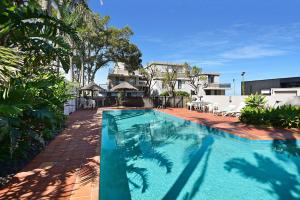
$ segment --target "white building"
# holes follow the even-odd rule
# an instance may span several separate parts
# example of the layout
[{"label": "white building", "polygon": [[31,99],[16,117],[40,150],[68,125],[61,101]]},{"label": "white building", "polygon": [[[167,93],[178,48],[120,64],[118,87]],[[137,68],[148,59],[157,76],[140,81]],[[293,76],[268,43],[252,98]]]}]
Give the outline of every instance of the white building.
[{"label": "white building", "polygon": [[[154,62],[149,64],[146,68],[149,70],[156,70],[156,75],[153,79],[151,87],[152,95],[158,95],[166,91],[167,91],[167,86],[163,82],[164,76],[166,72],[172,68],[173,70],[176,69],[177,77],[176,75],[175,91],[185,91],[191,95],[195,94],[194,88],[189,84],[189,79],[186,75],[186,71],[187,69],[185,64],[168,63],[160,62]],[[207,80],[204,80],[199,83],[203,87],[199,87],[198,95],[202,96],[207,95],[225,95],[226,90],[230,89],[230,84],[220,84],[219,80],[220,74],[218,73],[203,73],[202,75]]]},{"label": "white building", "polygon": [[109,71],[108,78],[108,92],[109,90],[111,96],[117,96],[117,92],[110,92],[110,89],[123,82],[127,82],[133,86],[139,90],[137,91],[126,91],[126,95],[129,96],[143,96],[146,85],[146,82],[144,77],[140,74],[138,70],[131,72],[130,72],[126,69],[126,65],[123,63],[119,62],[115,64],[114,68]]},{"label": "white building", "polygon": [[[168,63],[160,62],[154,62],[147,65],[146,70],[150,71],[151,70],[155,71],[153,79],[151,82],[151,95],[157,96],[162,93],[167,91],[167,86],[163,84],[163,80],[166,72],[171,68],[176,70],[176,76],[175,91],[184,91],[192,95],[196,93],[193,88],[189,83],[189,78],[186,77],[186,71],[187,69],[185,64]],[[138,91],[126,91],[127,96],[143,96],[145,89],[147,86],[145,77],[137,70],[133,72],[129,72],[126,68],[125,63],[116,63],[113,69],[110,70],[108,76],[108,91],[115,86],[123,82],[127,82],[138,89]],[[206,80],[198,83],[204,87],[199,87],[198,95],[202,96],[207,95],[225,95],[226,90],[230,89],[230,84],[220,84],[219,80],[220,74],[216,73],[204,73],[201,75],[205,77]],[[111,92],[111,96],[116,96],[118,93]]]}]

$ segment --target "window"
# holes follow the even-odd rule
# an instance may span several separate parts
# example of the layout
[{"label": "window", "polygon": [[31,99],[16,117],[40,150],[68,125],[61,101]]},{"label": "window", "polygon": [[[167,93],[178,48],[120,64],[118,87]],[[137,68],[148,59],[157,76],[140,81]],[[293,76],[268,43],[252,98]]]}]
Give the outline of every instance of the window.
[{"label": "window", "polygon": [[178,80],[178,89],[182,89],[182,80]]},{"label": "window", "polygon": [[208,76],[208,83],[214,83],[214,76]]}]

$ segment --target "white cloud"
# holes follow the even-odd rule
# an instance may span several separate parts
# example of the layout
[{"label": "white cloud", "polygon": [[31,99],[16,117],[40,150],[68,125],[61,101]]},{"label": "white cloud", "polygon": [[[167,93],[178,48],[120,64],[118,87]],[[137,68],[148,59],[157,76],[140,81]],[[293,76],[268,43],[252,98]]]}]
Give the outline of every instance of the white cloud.
[{"label": "white cloud", "polygon": [[250,46],[239,47],[241,48],[236,48],[226,52],[222,53],[220,56],[225,59],[250,59],[266,57],[279,56],[286,54],[287,52],[283,50],[278,49],[274,49],[266,47],[259,45],[248,45]]}]

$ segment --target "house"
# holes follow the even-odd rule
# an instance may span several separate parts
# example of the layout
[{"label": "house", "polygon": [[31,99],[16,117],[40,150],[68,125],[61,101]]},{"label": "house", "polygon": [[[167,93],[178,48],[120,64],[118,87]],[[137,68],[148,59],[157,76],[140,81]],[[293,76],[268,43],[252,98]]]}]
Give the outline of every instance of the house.
[{"label": "house", "polygon": [[186,75],[186,64],[178,63],[151,62],[145,69],[151,70],[155,70],[156,72],[151,85],[152,95],[158,95],[166,91],[167,91],[167,87],[164,83],[164,77],[169,70],[176,70],[175,91],[184,91],[192,95],[198,94],[202,96],[207,95],[225,95],[226,90],[230,89],[231,85],[229,84],[221,84],[219,80],[220,80],[220,73],[202,73],[201,76],[204,77],[204,80],[198,83],[203,86],[198,88],[200,91],[196,92],[194,88],[189,84],[190,80]]},{"label": "house", "polygon": [[300,96],[300,77],[289,77],[287,78],[268,79],[262,80],[258,80],[248,81],[242,82],[241,87],[245,89],[245,95],[249,95],[258,93],[259,94],[274,96],[274,95],[279,96]]},{"label": "house", "polygon": [[138,91],[124,91],[126,92],[126,96],[143,96],[145,91],[146,83],[144,76],[141,75],[138,70],[131,72],[130,72],[126,69],[126,65],[123,63],[119,62],[115,64],[114,68],[109,71],[108,76],[108,81],[107,85],[109,93],[107,94],[113,96],[117,96],[117,92],[112,92],[111,89],[116,86],[123,82],[127,82],[133,86],[134,87],[138,89]]},{"label": "house", "polygon": [[[144,68],[149,71],[151,70],[155,71],[154,75],[151,82],[151,95],[156,96],[162,93],[167,91],[167,87],[164,83],[164,77],[167,71],[168,70],[172,69],[176,71],[175,91],[184,91],[194,96],[197,93],[193,87],[189,83],[189,79],[186,75],[186,64],[178,63],[152,62]],[[108,90],[111,96],[116,96],[118,93],[110,91],[112,88],[123,82],[127,82],[133,86],[139,90],[137,91],[126,91],[126,96],[143,96],[147,86],[147,81],[145,77],[137,70],[133,72],[129,72],[126,68],[126,64],[118,62],[109,72],[108,77]],[[203,81],[198,83],[203,86],[199,88],[198,94],[202,96],[207,95],[225,95],[226,90],[230,89],[231,85],[229,84],[221,84],[219,80],[221,74],[217,73],[202,73],[201,76],[205,77]]]}]

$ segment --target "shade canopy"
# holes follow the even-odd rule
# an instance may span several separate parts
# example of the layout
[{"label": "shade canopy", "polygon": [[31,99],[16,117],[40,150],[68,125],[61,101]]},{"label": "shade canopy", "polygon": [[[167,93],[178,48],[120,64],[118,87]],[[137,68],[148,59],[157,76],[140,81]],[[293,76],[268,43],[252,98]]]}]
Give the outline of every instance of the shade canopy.
[{"label": "shade canopy", "polygon": [[81,90],[85,90],[98,91],[105,91],[105,90],[95,83],[93,82],[92,82],[87,85],[81,88]]},{"label": "shade canopy", "polygon": [[111,89],[111,91],[115,91],[130,90],[135,90],[135,91],[139,90],[127,82],[123,82],[115,86]]}]

